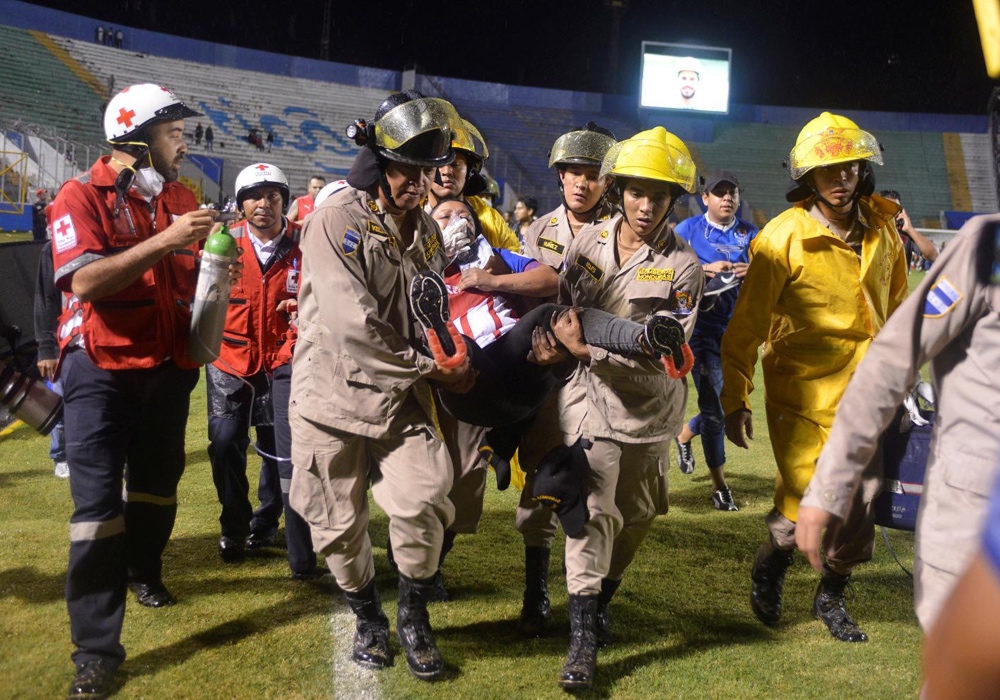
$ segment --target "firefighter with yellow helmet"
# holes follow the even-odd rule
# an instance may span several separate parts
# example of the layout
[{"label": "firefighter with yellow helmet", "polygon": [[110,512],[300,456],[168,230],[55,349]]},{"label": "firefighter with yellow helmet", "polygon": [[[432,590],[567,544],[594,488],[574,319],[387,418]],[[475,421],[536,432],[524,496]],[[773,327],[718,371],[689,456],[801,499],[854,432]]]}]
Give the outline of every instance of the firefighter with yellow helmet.
[{"label": "firefighter with yellow helmet", "polygon": [[[581,441],[588,465],[586,480],[588,518],[579,533],[567,538],[565,559],[571,629],[570,651],[559,684],[569,690],[589,688],[593,681],[598,646],[610,643],[610,601],[656,515],[667,512],[666,477],[670,444],[683,422],[688,388],[681,379],[668,377],[659,361],[618,355],[584,344],[580,335],[559,339],[581,363],[564,395],[582,390],[583,399],[562,405],[562,429],[566,445]],[[560,303],[603,310],[641,323],[654,313],[675,316],[690,339],[705,278],[698,259],[688,244],[674,234],[666,220],[678,195],[695,192],[696,168],[685,143],[659,126],[612,146],[604,158],[600,175],[610,177],[621,198],[622,214],[582,229],[568,246],[560,286]]]},{"label": "firefighter with yellow helmet", "polygon": [[[722,343],[723,390],[721,395],[728,439],[741,448],[754,436],[749,399],[759,347],[764,345],[762,362],[768,427],[778,473],[774,508],[765,519],[771,534],[759,550],[752,571],[751,607],[760,621],[769,626],[776,625],[781,615],[783,582],[795,548],[795,528],[800,500],[811,478],[846,385],[876,333],[907,294],[906,262],[893,220],[900,207],[874,194],[873,164],[882,165],[881,149],[875,138],[848,118],[825,112],[803,127],[787,161],[792,181],[785,198],[795,205],[772,220],[753,241],[748,272]],[[839,641],[862,642],[868,639],[844,608],[844,589],[855,566],[870,559],[874,540],[871,484],[859,489],[845,522],[825,539],[826,566],[814,601],[814,613]]]},{"label": "firefighter with yellow helmet", "polygon": [[[479,218],[484,236],[492,247],[501,247],[517,252],[521,247],[518,238],[504,220],[502,214],[493,208],[492,204],[481,196],[488,190],[489,183],[483,169],[489,157],[489,151],[481,132],[467,119],[461,119],[454,132],[452,147],[455,157],[452,162],[438,168],[436,176],[429,189],[425,211],[429,212],[445,197],[456,197],[467,201]],[[471,231],[444,233],[446,253],[452,259],[472,245],[473,235]]]}]

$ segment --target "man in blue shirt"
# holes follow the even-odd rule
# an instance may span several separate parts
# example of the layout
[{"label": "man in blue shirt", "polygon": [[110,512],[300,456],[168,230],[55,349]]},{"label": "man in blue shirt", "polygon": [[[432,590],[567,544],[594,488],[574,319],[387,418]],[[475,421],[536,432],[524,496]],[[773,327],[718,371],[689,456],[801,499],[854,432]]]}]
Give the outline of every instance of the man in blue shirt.
[{"label": "man in blue shirt", "polygon": [[686,424],[677,440],[679,466],[682,472],[689,474],[694,470],[694,458],[690,440],[700,433],[705,458],[712,480],[712,503],[717,510],[728,511],[739,510],[724,475],[725,453],[724,414],[719,398],[722,386],[720,344],[735,305],[738,289],[749,263],[748,250],[758,228],[736,216],[740,201],[740,186],[733,172],[718,170],[703,185],[702,200],[706,208],[704,215],[689,218],[677,225],[674,232],[690,244],[699,258],[706,276],[705,292],[690,345],[695,357],[695,364],[691,374],[697,389],[699,413]]}]

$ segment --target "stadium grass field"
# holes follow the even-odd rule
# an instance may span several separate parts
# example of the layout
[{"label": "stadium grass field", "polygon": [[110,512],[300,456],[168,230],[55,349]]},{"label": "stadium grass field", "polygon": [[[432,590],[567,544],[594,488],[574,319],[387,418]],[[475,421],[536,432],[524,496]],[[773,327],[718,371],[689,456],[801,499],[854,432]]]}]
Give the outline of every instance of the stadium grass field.
[{"label": "stadium grass field", "polygon": [[[449,671],[445,679],[434,684],[411,677],[397,646],[395,667],[378,673],[360,670],[349,659],[354,620],[328,576],[313,584],[290,581],[283,550],[271,550],[240,565],[224,565],[216,555],[219,510],[208,464],[204,388],[201,382],[193,395],[188,434],[188,466],[180,485],[177,525],[165,555],[165,580],[180,603],[159,611],[142,608],[129,597],[123,640],[129,656],[122,668],[121,698],[564,698],[556,682],[569,641],[561,539],[554,549],[551,582],[555,626],[547,638],[524,642],[515,633],[523,583],[523,548],[512,524],[517,491],[497,492],[490,483],[480,534],[460,537],[445,566],[445,578],[455,600],[431,606],[431,620]],[[710,506],[710,484],[697,440],[695,475],[687,476],[670,466],[671,512],[657,519],[613,603],[615,644],[600,653],[595,687],[586,698],[745,698],[914,697],[919,690],[921,634],[912,610],[912,584],[878,539],[874,561],[858,569],[849,608],[872,639],[865,645],[837,643],[810,613],[818,576],[799,555],[788,575],[783,622],[773,631],[758,623],[749,609],[749,572],[755,550],[766,534],[762,518],[772,505],[774,471],[762,405],[762,390],[754,393],[757,437],[749,452],[730,448],[727,469],[740,512],[719,513]],[[68,518],[72,509],[68,482],[53,477],[47,439],[23,427],[8,429],[0,438],[0,679],[0,698],[62,697],[72,676],[68,620],[63,595],[68,548]],[[385,559],[386,518],[375,506],[371,528],[379,590],[395,631],[395,583]],[[912,534],[890,531],[890,541],[906,566],[912,564]]]}]

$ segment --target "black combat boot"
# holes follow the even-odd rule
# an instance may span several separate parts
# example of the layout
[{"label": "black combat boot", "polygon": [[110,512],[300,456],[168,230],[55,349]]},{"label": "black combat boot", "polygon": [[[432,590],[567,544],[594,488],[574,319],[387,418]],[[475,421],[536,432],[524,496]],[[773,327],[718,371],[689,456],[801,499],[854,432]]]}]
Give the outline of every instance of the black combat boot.
[{"label": "black combat boot", "polygon": [[550,562],[550,549],[546,547],[525,546],[525,587],[522,609],[518,626],[518,631],[522,636],[531,638],[541,637],[544,633],[550,618],[550,602],[547,584]]},{"label": "black combat boot", "polygon": [[410,671],[417,677],[424,680],[434,680],[441,676],[444,670],[444,665],[430,626],[427,605],[428,601],[434,590],[434,577],[422,580],[411,579],[400,573],[399,578],[398,611],[397,616],[397,634],[399,642],[405,653]]},{"label": "black combat boot", "polygon": [[571,628],[570,643],[567,660],[562,670],[560,686],[567,690],[586,690],[592,686],[596,668],[597,652],[597,639],[596,634],[598,601],[599,595],[569,595],[569,616]]},{"label": "black combat boot", "polygon": [[597,635],[598,643],[600,648],[605,648],[611,645],[613,640],[611,629],[610,602],[619,587],[621,583],[621,579],[617,580],[604,578],[601,583],[601,592],[598,598],[597,621]]},{"label": "black combat boot", "polygon": [[352,659],[361,666],[374,669],[382,669],[393,665],[389,649],[389,622],[382,610],[374,579],[358,592],[344,592],[345,599],[356,616],[356,629]]},{"label": "black combat boot", "polygon": [[844,575],[837,574],[824,565],[824,572],[817,590],[813,607],[814,615],[826,625],[832,636],[840,641],[849,642],[866,642],[869,638],[858,626],[846,610],[844,596],[845,589],[850,580],[850,574]]},{"label": "black combat boot", "polygon": [[764,624],[770,626],[776,625],[781,616],[783,588],[786,571],[793,561],[794,550],[782,550],[775,547],[770,541],[759,548],[751,574],[752,584],[750,603],[755,616]]}]

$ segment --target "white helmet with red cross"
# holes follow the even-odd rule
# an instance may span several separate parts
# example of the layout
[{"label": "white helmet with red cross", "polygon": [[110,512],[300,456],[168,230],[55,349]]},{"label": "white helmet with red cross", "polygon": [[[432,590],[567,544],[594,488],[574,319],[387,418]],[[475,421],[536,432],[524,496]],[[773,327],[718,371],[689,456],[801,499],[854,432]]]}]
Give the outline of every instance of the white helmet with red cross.
[{"label": "white helmet with red cross", "polygon": [[281,169],[268,163],[256,163],[245,168],[239,173],[235,181],[236,197],[238,206],[242,207],[243,202],[248,196],[250,190],[260,187],[269,186],[277,188],[281,194],[283,201],[283,207],[287,208],[290,197],[290,190],[287,178]]},{"label": "white helmet with red cross", "polygon": [[154,84],[147,84],[130,85],[117,93],[109,102],[104,115],[104,127],[107,140],[112,143],[124,143],[137,140],[137,133],[147,126],[156,122],[177,120],[202,115],[188,107],[168,89]]}]

